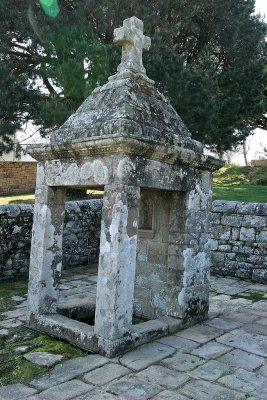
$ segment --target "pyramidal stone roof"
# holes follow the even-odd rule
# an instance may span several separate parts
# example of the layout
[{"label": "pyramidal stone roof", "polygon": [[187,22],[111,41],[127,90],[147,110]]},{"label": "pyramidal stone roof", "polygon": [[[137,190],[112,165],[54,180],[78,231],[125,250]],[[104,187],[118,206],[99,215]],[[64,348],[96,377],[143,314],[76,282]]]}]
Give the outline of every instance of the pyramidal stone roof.
[{"label": "pyramidal stone roof", "polygon": [[161,93],[149,82],[140,78],[121,78],[119,77],[96,89],[93,92],[78,109],[51,137],[51,143],[60,143],[75,140],[91,138],[97,136],[105,136],[122,134],[142,139],[154,140],[160,142],[175,144],[182,138],[190,139],[190,133],[175,110]]},{"label": "pyramidal stone roof", "polygon": [[199,142],[194,140],[178,114],[172,106],[167,98],[157,90],[153,81],[147,77],[142,60],[142,52],[149,49],[151,40],[143,34],[143,22],[134,16],[123,21],[123,26],[114,30],[114,42],[122,47],[122,58],[116,74],[110,77],[108,82],[104,85],[96,88],[77,110],[62,126],[51,134],[49,145],[36,145],[27,147],[27,152],[39,161],[48,159],[78,157],[119,153],[137,154],[156,159],[160,159],[169,163],[180,162],[198,166],[202,165],[203,169],[216,169],[223,164],[209,156],[204,156],[203,151],[204,146]]},{"label": "pyramidal stone roof", "polygon": [[83,141],[91,138],[124,135],[146,140],[175,145],[185,142],[186,147],[196,147],[196,142],[190,138],[190,133],[170,103],[156,88],[153,81],[148,78],[142,62],[142,50],[149,50],[151,39],[143,35],[143,22],[135,17],[123,21],[123,27],[114,30],[114,42],[122,47],[122,60],[117,74],[109,78],[109,82],[101,87],[97,87],[72,116],[57,130],[51,136],[51,144],[57,144],[75,141]]}]

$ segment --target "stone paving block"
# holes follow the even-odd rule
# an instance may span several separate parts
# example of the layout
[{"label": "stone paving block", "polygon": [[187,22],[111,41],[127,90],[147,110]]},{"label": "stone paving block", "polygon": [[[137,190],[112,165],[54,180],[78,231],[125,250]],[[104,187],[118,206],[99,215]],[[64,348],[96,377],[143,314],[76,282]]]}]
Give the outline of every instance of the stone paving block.
[{"label": "stone paving block", "polygon": [[264,312],[267,313],[266,306],[266,301],[258,301],[260,302],[256,302],[251,305],[251,313],[258,312],[256,311],[260,312]]},{"label": "stone paving block", "polygon": [[46,366],[48,367],[53,365],[60,361],[63,357],[62,355],[49,353],[47,352],[32,352],[34,353],[29,353],[24,355],[24,358],[29,361],[40,366]]},{"label": "stone paving block", "polygon": [[121,396],[125,399],[134,400],[144,400],[149,399],[153,396],[157,394],[162,390],[160,386],[155,384],[148,383],[135,377],[128,378],[123,378],[119,380],[113,382],[106,387],[107,391]]},{"label": "stone paving block", "polygon": [[208,322],[208,325],[218,329],[223,329],[221,330],[229,331],[235,329],[236,329],[242,326],[242,324],[237,322],[232,321],[228,321],[222,318],[215,318]]},{"label": "stone paving block", "polygon": [[0,322],[0,327],[3,328],[15,328],[20,326],[24,324],[21,321],[13,319],[6,319],[1,321]]},{"label": "stone paving block", "polygon": [[154,363],[158,362],[163,359],[173,354],[175,351],[174,347],[167,346],[157,342],[153,342],[155,343],[151,343],[143,345],[138,348],[137,349],[123,355],[120,359],[121,364],[129,368],[134,370],[139,371],[149,366]]},{"label": "stone paving block", "polygon": [[184,396],[168,390],[166,390],[159,393],[159,394],[152,398],[152,400],[188,400],[188,398]]},{"label": "stone paving block", "polygon": [[96,389],[94,390],[89,392],[88,394],[76,397],[75,396],[75,400],[126,400],[125,396],[124,398],[123,398],[119,396],[109,393],[103,390]]},{"label": "stone paving block", "polygon": [[26,300],[21,303],[15,306],[16,310],[18,308],[23,308],[27,307],[27,300]]},{"label": "stone paving block", "polygon": [[258,323],[258,321],[253,322],[255,323],[247,323],[242,326],[242,330],[246,331],[248,333],[260,335],[267,336],[267,327],[264,325]]},{"label": "stone paving block", "polygon": [[4,339],[4,338],[8,337],[9,333],[10,332],[6,329],[0,329],[0,339]]},{"label": "stone paving block", "polygon": [[262,368],[260,368],[258,372],[267,378],[267,365],[263,366]]},{"label": "stone paving block", "polygon": [[218,379],[223,375],[232,372],[234,372],[234,368],[227,365],[221,363],[215,360],[211,360],[206,363],[198,367],[189,373],[189,375],[195,377],[193,378],[197,378],[207,380],[214,381]]},{"label": "stone paving block", "polygon": [[168,389],[176,389],[182,385],[190,379],[188,375],[184,373],[178,373],[166,367],[158,365],[153,365],[140,372],[136,375],[137,377],[150,382],[159,384],[164,387]]},{"label": "stone paving block", "polygon": [[240,294],[247,290],[247,289],[243,287],[239,287],[233,286],[231,287],[229,287],[222,291],[221,293],[232,296],[238,294]]},{"label": "stone paving block", "polygon": [[33,386],[41,390],[46,389],[59,384],[67,381],[101,366],[110,361],[108,359],[99,355],[88,355],[88,356],[76,358],[57,365],[52,369],[50,373],[45,375],[34,379],[29,383]]},{"label": "stone paving block", "polygon": [[13,296],[12,295],[11,300],[17,302],[21,302],[25,300],[25,297],[19,296]]},{"label": "stone paving block", "polygon": [[199,346],[199,343],[195,342],[191,340],[187,339],[174,335],[170,336],[166,336],[162,338],[157,340],[157,342],[170,346],[181,351],[183,350],[188,351],[195,348]]},{"label": "stone paving block", "polygon": [[223,335],[224,331],[207,325],[197,325],[177,333],[176,336],[182,337],[186,339],[189,339],[195,341],[199,343],[205,343],[211,340],[216,338],[221,335]]},{"label": "stone paving block", "polygon": [[28,346],[18,346],[20,347],[15,348],[14,352],[17,354],[22,354],[27,353],[30,349],[30,347]]},{"label": "stone paving block", "polygon": [[220,344],[214,341],[203,345],[189,352],[192,354],[206,359],[215,359],[223,354],[227,353],[228,352],[232,349],[231,347]]},{"label": "stone paving block", "polygon": [[250,323],[256,321],[258,318],[259,320],[258,316],[251,314],[247,309],[245,314],[240,312],[236,313],[231,312],[227,313],[224,313],[224,317],[226,320],[230,320],[240,324],[242,325],[245,323]]},{"label": "stone paving block", "polygon": [[67,400],[76,399],[77,396],[85,394],[91,391],[94,387],[94,386],[85,383],[79,380],[75,379],[61,384],[57,386],[54,386],[44,391],[39,394],[40,400]]},{"label": "stone paving block", "polygon": [[240,280],[236,278],[231,278],[223,277],[215,276],[217,277],[212,277],[211,282],[215,284],[223,284],[227,286],[233,285],[237,285],[237,284]]},{"label": "stone paving block", "polygon": [[36,390],[25,385],[18,383],[20,384],[9,385],[1,387],[0,388],[0,400],[23,400],[36,393],[37,392]]},{"label": "stone paving block", "polygon": [[267,382],[266,378],[260,375],[240,368],[232,374],[221,377],[218,381],[219,382],[229,387],[245,393],[252,393],[258,389],[259,387],[263,389],[267,387]]},{"label": "stone paving block", "polygon": [[248,333],[241,330],[235,330],[230,333],[226,333],[226,334],[216,339],[218,342],[243,350],[260,356],[267,357],[267,340],[266,336],[259,335],[253,334]]},{"label": "stone paving block", "polygon": [[260,367],[260,366],[264,365],[264,358],[253,354],[251,354],[242,350],[234,350],[218,358],[217,361],[227,364],[227,365],[239,367],[248,370],[253,370]]},{"label": "stone paving block", "polygon": [[107,364],[88,373],[83,376],[83,380],[84,380],[89,383],[91,383],[95,385],[102,385],[107,383],[113,380],[121,377],[131,372],[129,369],[120,365],[115,364],[111,363],[113,364]]},{"label": "stone paving block", "polygon": [[[257,324],[260,324],[266,326],[267,324],[267,318],[263,318],[259,320],[257,320]],[[267,328],[266,329],[267,331]]]},{"label": "stone paving block", "polygon": [[216,384],[202,380],[192,380],[186,384],[180,391],[191,399],[198,400],[246,400],[245,395],[241,394],[236,391],[230,389],[217,384]]},{"label": "stone paving block", "polygon": [[3,312],[2,315],[7,318],[10,319],[17,318],[22,316],[26,314],[26,308],[16,308],[16,309],[9,311]]},{"label": "stone paving block", "polygon": [[251,284],[247,287],[251,290],[256,291],[262,291],[267,292],[267,285],[265,284]]},{"label": "stone paving block", "polygon": [[187,354],[180,352],[173,356],[162,361],[162,364],[175,370],[181,372],[185,372],[190,371],[197,367],[205,362],[205,360],[200,359],[200,358],[190,354]]}]

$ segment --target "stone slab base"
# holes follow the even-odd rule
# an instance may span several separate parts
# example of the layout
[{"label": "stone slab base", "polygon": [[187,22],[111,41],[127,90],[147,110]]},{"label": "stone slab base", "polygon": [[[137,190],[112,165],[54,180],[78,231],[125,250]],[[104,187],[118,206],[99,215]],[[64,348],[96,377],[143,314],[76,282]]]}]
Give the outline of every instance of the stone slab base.
[{"label": "stone slab base", "polygon": [[36,316],[32,315],[29,319],[27,326],[32,329],[48,334],[52,336],[66,340],[75,345],[94,353],[99,353],[110,358],[123,354],[141,345],[162,337],[179,331],[195,324],[196,321],[185,322],[181,319],[177,319],[170,317],[164,317],[161,319],[148,321],[132,326],[131,332],[126,337],[111,340],[95,335],[94,331],[94,327],[82,322],[71,319],[59,314],[49,314]]},{"label": "stone slab base", "polygon": [[32,329],[45,333],[58,338],[66,340],[75,345],[82,348],[90,351],[94,353],[98,353],[98,342],[97,338],[94,333],[94,328],[88,324],[71,319],[59,314],[51,314],[47,315],[39,315],[37,316],[31,315],[27,323],[27,326]]}]

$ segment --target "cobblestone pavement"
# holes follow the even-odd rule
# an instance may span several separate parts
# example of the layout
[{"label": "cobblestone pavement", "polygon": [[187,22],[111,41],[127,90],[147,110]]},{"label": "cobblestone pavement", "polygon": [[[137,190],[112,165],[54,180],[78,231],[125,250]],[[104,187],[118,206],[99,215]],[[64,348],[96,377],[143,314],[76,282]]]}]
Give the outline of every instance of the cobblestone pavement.
[{"label": "cobblestone pavement", "polygon": [[[210,319],[204,323],[184,330],[172,335],[142,346],[120,357],[113,359],[91,354],[59,363],[51,368],[49,373],[35,378],[26,384],[17,384],[0,387],[0,400],[144,400],[148,399],[159,400],[184,400],[188,399],[205,400],[267,400],[267,285],[256,284],[232,278],[213,277],[211,281]],[[89,298],[93,300],[95,295],[97,277],[94,271],[89,276],[85,270],[73,271],[63,274],[61,289],[61,303],[71,302],[80,297],[81,302]],[[25,308],[26,304],[24,296],[15,296],[17,304],[15,308],[2,314],[0,325],[0,337],[4,338],[9,329],[23,325],[25,320]],[[43,363],[49,355],[44,354]],[[54,361],[48,360],[52,365]],[[36,361],[32,356],[32,361]]]}]

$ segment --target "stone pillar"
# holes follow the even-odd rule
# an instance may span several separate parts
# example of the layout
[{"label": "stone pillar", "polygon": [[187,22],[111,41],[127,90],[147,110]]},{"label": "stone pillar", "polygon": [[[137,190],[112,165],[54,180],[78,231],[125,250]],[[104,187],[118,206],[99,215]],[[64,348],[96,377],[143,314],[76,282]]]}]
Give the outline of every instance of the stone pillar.
[{"label": "stone pillar", "polygon": [[49,187],[45,185],[40,185],[36,187],[36,195],[32,236],[31,253],[29,279],[28,304],[28,323],[30,324],[31,318],[38,315],[56,313],[59,294],[58,285],[61,272],[62,260],[62,240],[65,206],[65,189],[60,187]]},{"label": "stone pillar", "polygon": [[191,320],[195,322],[204,320],[208,316],[209,300],[209,284],[210,262],[210,257],[208,249],[209,227],[209,211],[211,203],[211,174],[207,171],[200,171],[195,180],[195,185],[193,189],[186,193],[186,225],[187,245],[182,251],[184,269],[183,274],[183,287],[178,297],[179,306],[181,307],[183,318],[189,321]]},{"label": "stone pillar", "polygon": [[140,193],[139,188],[131,186],[120,185],[106,186],[103,201],[103,205],[101,227],[100,250],[98,277],[95,322],[95,333],[104,339],[112,341],[126,336],[130,331],[132,323],[133,302],[136,260],[137,236],[139,204]]}]

